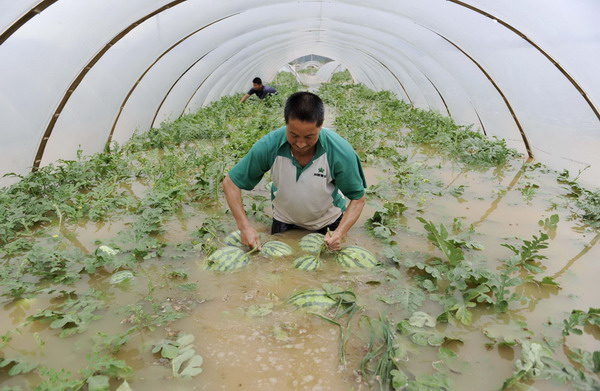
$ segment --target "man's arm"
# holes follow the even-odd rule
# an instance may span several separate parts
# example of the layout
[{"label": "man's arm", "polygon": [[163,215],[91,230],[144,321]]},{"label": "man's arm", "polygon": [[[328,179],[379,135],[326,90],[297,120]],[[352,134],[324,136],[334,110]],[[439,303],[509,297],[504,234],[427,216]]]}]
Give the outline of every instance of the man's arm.
[{"label": "man's arm", "polygon": [[252,226],[249,221],[243,206],[241,190],[231,179],[229,175],[225,175],[223,182],[223,187],[226,199],[237,225],[240,230],[242,243],[252,248],[260,248],[261,246],[259,234]]},{"label": "man's arm", "polygon": [[343,216],[337,229],[326,234],[325,240],[328,247],[332,250],[341,250],[342,240],[350,229],[356,222],[360,216],[364,207],[366,200],[365,194],[359,199],[355,200],[351,200]]},{"label": "man's arm", "polygon": [[246,94],[241,98],[240,103],[242,103],[249,99],[251,95],[250,94]]}]

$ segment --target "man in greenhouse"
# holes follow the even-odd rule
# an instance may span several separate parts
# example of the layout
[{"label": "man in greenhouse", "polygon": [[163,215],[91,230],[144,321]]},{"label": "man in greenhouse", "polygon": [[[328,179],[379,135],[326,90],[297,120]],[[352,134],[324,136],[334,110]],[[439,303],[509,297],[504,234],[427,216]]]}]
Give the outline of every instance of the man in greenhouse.
[{"label": "man in greenhouse", "polygon": [[276,94],[277,90],[274,88],[267,85],[263,85],[262,80],[258,77],[253,78],[253,87],[241,98],[240,103],[242,103],[249,99],[251,95],[255,94],[259,99],[263,99],[267,97],[272,94]]},{"label": "man in greenhouse", "polygon": [[[361,214],[365,201],[366,182],[359,158],[350,144],[335,132],[321,127],[324,120],[324,104],[318,96],[309,92],[296,92],[288,98],[284,111],[286,125],[269,133],[256,142],[246,156],[231,169],[224,179],[223,185],[226,198],[241,234],[241,239],[244,244],[254,248],[261,247],[259,235],[248,219],[242,202],[241,189],[252,190],[260,181],[265,173],[270,170],[273,183],[271,189],[273,212],[272,234],[300,228],[323,233],[328,247],[333,250],[341,249],[342,240]],[[351,200],[347,206],[344,196]]]}]

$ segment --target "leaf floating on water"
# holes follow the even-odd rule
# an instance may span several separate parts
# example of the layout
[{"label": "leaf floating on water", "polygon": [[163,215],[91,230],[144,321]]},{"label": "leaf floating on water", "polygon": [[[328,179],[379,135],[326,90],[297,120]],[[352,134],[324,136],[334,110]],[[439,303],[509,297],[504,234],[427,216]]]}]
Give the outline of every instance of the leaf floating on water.
[{"label": "leaf floating on water", "polygon": [[263,244],[260,252],[265,255],[273,257],[290,256],[293,252],[292,248],[287,244],[283,242],[279,241],[270,241]]},{"label": "leaf floating on water", "polygon": [[120,251],[111,248],[111,247],[105,245],[101,245],[103,246],[98,247],[97,252],[101,252],[109,256],[114,256],[118,254],[119,252]]},{"label": "leaf floating on water", "polygon": [[489,338],[500,345],[511,346],[529,339],[534,333],[527,329],[527,323],[517,320],[511,320],[505,324],[494,323],[487,326],[483,329],[483,333]]},{"label": "leaf floating on water", "polygon": [[418,311],[408,320],[401,321],[398,325],[398,330],[404,335],[408,335],[413,342],[418,345],[425,346],[429,345],[434,346],[441,346],[447,338],[446,336],[438,332],[435,328],[436,320],[428,314],[423,312]]},{"label": "leaf floating on water", "polygon": [[286,342],[290,340],[291,339],[288,333],[285,329],[278,325],[274,325],[276,326],[273,326],[273,335],[275,339],[279,341]]},{"label": "leaf floating on water", "polygon": [[430,315],[426,313],[421,311],[417,311],[410,317],[408,321],[410,325],[417,327],[425,327],[423,326],[432,327],[436,327],[436,320]]},{"label": "leaf floating on water", "polygon": [[258,304],[252,305],[246,310],[246,314],[251,317],[261,317],[266,316],[272,313],[273,303],[267,303],[263,304]]},{"label": "leaf floating on water", "polygon": [[241,268],[247,265],[251,258],[240,248],[232,246],[228,246],[217,250],[209,256],[206,262],[206,270],[224,271],[228,271]]},{"label": "leaf floating on water", "polygon": [[130,271],[125,270],[127,271],[120,271],[112,275],[111,279],[110,280],[111,284],[118,284],[124,282],[133,280],[135,278],[133,273]]},{"label": "leaf floating on water", "polygon": [[132,390],[127,381],[125,379],[122,384],[115,390],[118,391],[132,391]]},{"label": "leaf floating on water", "polygon": [[303,237],[300,241],[300,246],[302,250],[309,253],[313,253],[317,254],[321,252],[324,247],[326,246],[325,241],[325,236],[321,234],[317,233],[312,233]]},{"label": "leaf floating on water", "polygon": [[95,375],[97,376],[92,376],[87,379],[88,386],[88,390],[91,391],[105,391],[110,389],[109,381],[109,377],[108,376],[100,375]]},{"label": "leaf floating on water", "polygon": [[173,359],[172,364],[173,375],[176,377],[185,378],[189,378],[200,374],[203,370],[201,366],[203,362],[203,358],[199,355],[197,355],[193,345],[191,345],[195,338],[192,334],[185,334],[176,341],[179,345],[178,355]]}]

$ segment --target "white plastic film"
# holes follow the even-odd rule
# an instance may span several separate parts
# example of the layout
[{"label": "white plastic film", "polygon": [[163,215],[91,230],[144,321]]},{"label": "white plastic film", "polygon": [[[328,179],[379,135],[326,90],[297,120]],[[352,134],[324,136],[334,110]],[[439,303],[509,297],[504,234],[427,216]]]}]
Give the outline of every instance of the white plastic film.
[{"label": "white plastic film", "polygon": [[[490,135],[500,136],[523,152],[526,138],[535,157],[556,168],[576,170],[592,165],[581,178],[598,183],[600,176],[600,113],[600,74],[595,70],[600,54],[600,28],[596,21],[600,6],[596,0],[583,0],[568,4],[561,0],[550,0],[541,4],[528,0],[517,4],[487,0],[421,0],[373,1],[366,3],[357,0],[327,1],[230,1],[217,4],[207,0],[132,0],[124,3],[113,0],[59,0],[25,23],[0,46],[0,165],[5,172],[27,173],[56,110],[58,114],[41,162],[45,164],[60,158],[73,158],[79,147],[87,154],[101,150],[111,134],[121,144],[137,129],[142,132],[164,120],[170,120],[228,94],[247,91],[253,77],[259,75],[267,81],[289,61],[310,53],[326,56],[346,66],[357,81],[377,90],[388,89],[417,107],[450,114],[459,124],[473,124]],[[11,2],[0,0],[0,33],[40,2],[32,1]],[[132,23],[158,10],[162,11],[120,36]],[[98,53],[103,53],[89,70],[83,69]],[[75,81],[77,85],[71,95],[67,90]],[[107,48],[107,43],[117,37],[116,45]],[[61,101],[67,104],[58,111]]]}]

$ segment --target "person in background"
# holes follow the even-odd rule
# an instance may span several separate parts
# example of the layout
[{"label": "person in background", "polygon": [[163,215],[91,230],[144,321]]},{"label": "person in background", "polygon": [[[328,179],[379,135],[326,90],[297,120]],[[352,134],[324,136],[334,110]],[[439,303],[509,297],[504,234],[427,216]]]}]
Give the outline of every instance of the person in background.
[{"label": "person in background", "polygon": [[259,99],[263,99],[272,94],[276,94],[278,91],[274,88],[267,85],[262,85],[262,81],[259,77],[255,77],[252,82],[254,86],[241,98],[240,103],[242,103],[249,99],[251,95],[255,94]]},{"label": "person in background", "polygon": [[[271,191],[273,210],[272,234],[300,228],[323,233],[328,247],[333,250],[341,249],[342,240],[359,217],[365,204],[365,190],[367,185],[358,155],[349,143],[335,132],[322,127],[324,119],[324,104],[318,96],[309,92],[296,92],[286,100],[284,115],[286,125],[263,136],[237,164],[224,177],[223,186],[226,199],[241,234],[242,244],[259,249],[261,245],[258,232],[249,222],[242,201],[241,189],[252,190],[260,181],[265,173],[270,170],[272,182]],[[346,206],[346,196],[350,201]]]}]

